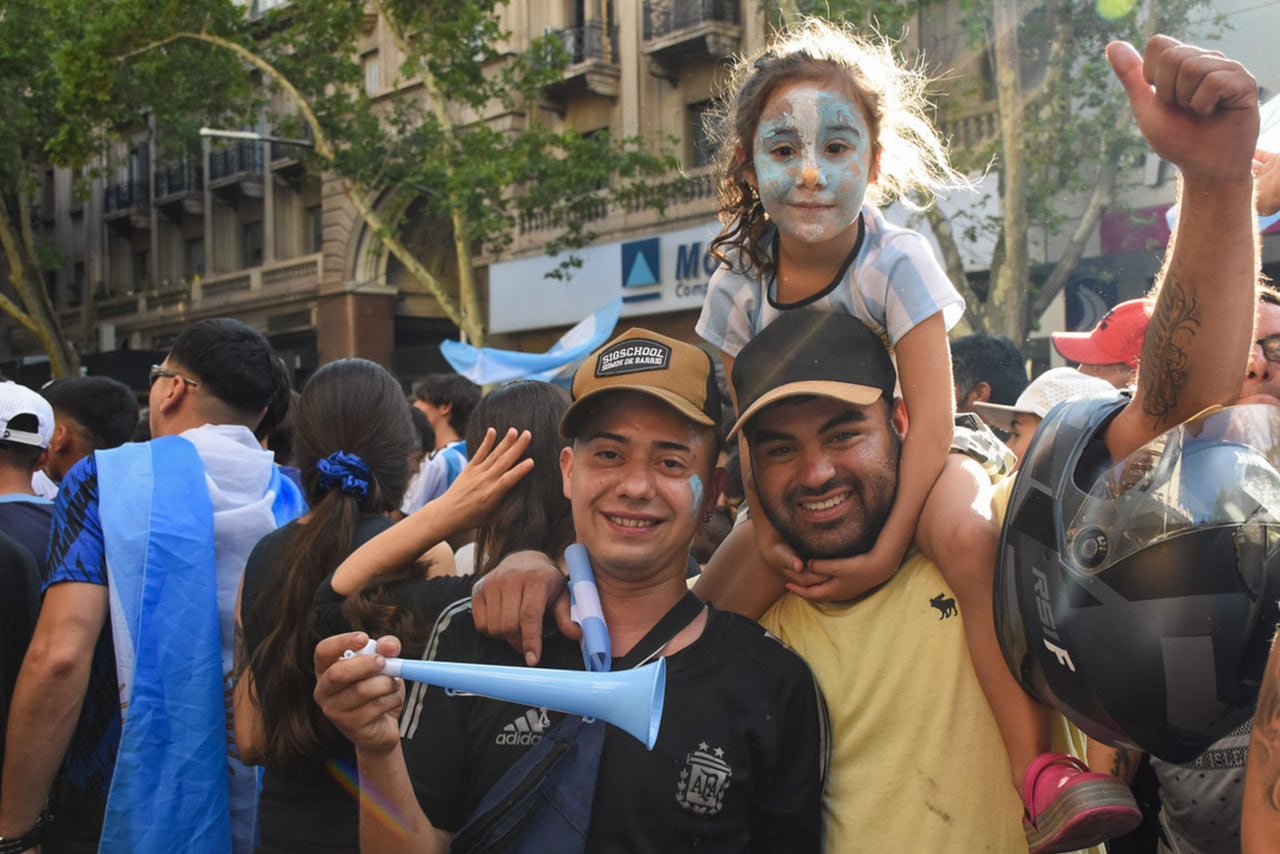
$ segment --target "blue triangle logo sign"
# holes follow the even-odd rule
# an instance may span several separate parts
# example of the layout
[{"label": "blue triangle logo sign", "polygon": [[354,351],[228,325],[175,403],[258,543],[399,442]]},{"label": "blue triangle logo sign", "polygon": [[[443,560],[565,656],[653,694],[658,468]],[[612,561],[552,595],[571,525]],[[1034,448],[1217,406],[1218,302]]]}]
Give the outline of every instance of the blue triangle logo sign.
[{"label": "blue triangle logo sign", "polygon": [[659,284],[660,252],[660,239],[655,237],[623,243],[621,250],[623,288],[636,288]]},{"label": "blue triangle logo sign", "polygon": [[652,284],[656,283],[657,279],[650,267],[644,253],[637,252],[625,283],[625,287],[634,287]]}]

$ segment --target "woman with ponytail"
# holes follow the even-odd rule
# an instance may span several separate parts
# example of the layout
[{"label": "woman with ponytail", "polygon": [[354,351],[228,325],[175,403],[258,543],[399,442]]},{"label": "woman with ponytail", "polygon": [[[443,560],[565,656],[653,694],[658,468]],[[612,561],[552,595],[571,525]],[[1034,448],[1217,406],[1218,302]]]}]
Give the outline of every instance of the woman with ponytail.
[{"label": "woman with ponytail", "polygon": [[291,852],[355,852],[359,850],[354,752],[313,703],[313,650],[319,638],[312,619],[317,588],[348,554],[392,524],[386,514],[400,505],[409,476],[408,459],[416,440],[408,404],[397,381],[378,364],[357,358],[331,362],[317,371],[303,389],[296,411],[294,453],[311,510],[306,516],[262,538],[247,563],[238,614],[243,631],[234,704],[236,741],[243,761],[266,765],[259,808],[260,854]]},{"label": "woman with ponytail", "polygon": [[425,578],[420,566],[402,560],[432,543],[443,544],[463,530],[475,529],[474,555],[465,561],[475,574],[461,577],[476,582],[507,556],[526,549],[560,557],[575,538],[571,509],[565,494],[558,457],[569,442],[560,434],[559,423],[572,401],[567,390],[536,380],[515,380],[491,390],[473,410],[465,435],[469,463],[446,493],[418,510],[375,544],[344,561],[329,582],[332,594],[325,603],[323,590],[317,598],[321,632],[327,636],[356,628],[374,637],[392,633],[402,640],[402,656],[420,657],[437,617],[458,599],[470,596],[470,589],[455,597],[440,582],[455,583],[456,578]]}]

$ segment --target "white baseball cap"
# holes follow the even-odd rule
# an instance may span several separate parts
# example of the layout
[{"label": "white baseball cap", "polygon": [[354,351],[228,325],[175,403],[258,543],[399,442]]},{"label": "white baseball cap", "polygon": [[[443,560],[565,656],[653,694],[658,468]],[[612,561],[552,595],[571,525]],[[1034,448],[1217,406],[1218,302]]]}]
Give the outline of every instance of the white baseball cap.
[{"label": "white baseball cap", "polygon": [[1011,430],[1014,417],[1019,414],[1030,414],[1042,419],[1059,403],[1087,398],[1117,395],[1117,389],[1109,382],[1100,378],[1086,375],[1073,368],[1059,367],[1044,372],[1031,382],[1012,405],[974,402],[974,409],[988,424],[1006,431]]},{"label": "white baseball cap", "polygon": [[[0,441],[10,442],[35,446],[41,448],[47,447],[51,440],[54,428],[54,414],[51,406],[43,396],[27,387],[12,381],[0,382]],[[36,423],[36,429],[10,429],[10,421],[22,415],[34,416]]]}]

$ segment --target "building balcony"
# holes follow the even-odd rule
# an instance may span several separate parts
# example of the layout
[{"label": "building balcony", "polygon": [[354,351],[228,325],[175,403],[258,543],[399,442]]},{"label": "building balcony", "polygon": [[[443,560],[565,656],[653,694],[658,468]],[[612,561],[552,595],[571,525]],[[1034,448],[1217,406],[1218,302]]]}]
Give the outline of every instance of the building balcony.
[{"label": "building balcony", "polygon": [[[611,203],[601,196],[587,218],[590,231],[598,235],[610,235],[663,227],[667,223],[714,219],[717,208],[717,173],[714,168],[707,167],[681,174],[677,188],[665,194],[665,204],[659,205],[656,196],[642,193],[623,202]],[[513,241],[507,252],[516,255],[540,249],[548,240],[561,235],[565,227],[547,214],[537,213],[520,217]],[[498,259],[487,258],[488,263]]]},{"label": "building balcony", "polygon": [[247,140],[233,143],[225,147],[211,151],[209,155],[208,186],[211,190],[226,193],[235,193],[259,199],[263,193],[264,151],[262,143]]},{"label": "building balcony", "polygon": [[[270,169],[276,178],[296,187],[305,176],[305,169],[300,156],[303,148],[312,147],[314,143],[310,139],[310,132],[294,141],[281,141],[277,139],[266,143]],[[280,135],[279,129],[272,129],[270,133],[273,137]]]},{"label": "building balcony", "polygon": [[617,45],[617,29],[597,21],[577,27],[563,29],[548,34],[558,40],[569,57],[569,64],[565,70],[562,82],[552,87],[549,96],[554,105],[561,105],[576,93],[584,91],[609,98],[617,98],[619,91],[620,72]]},{"label": "building balcony", "polygon": [[168,215],[182,214],[202,215],[203,209],[204,171],[199,164],[184,161],[163,167],[155,173],[155,205]]},{"label": "building balcony", "polygon": [[[165,309],[185,309],[190,302],[192,289],[191,282],[181,281],[175,284],[167,281],[157,288],[149,287],[144,283],[139,290],[134,290],[124,293],[101,296],[95,300],[93,313],[97,320],[116,320],[123,317],[129,317]],[[67,316],[73,316],[78,320],[81,315],[81,308],[68,309]]]},{"label": "building balcony", "polygon": [[103,217],[106,222],[120,229],[150,229],[149,205],[150,199],[148,182],[139,180],[127,180],[107,185],[104,190],[103,201]]},{"label": "building balcony", "polygon": [[[109,321],[126,329],[150,326],[177,318],[198,317],[278,302],[292,302],[315,294],[319,287],[323,255],[316,253],[235,272],[164,283],[158,287],[144,287],[138,291],[102,296],[94,302],[93,313],[96,321]],[[79,322],[80,308],[66,310],[60,316],[66,326]]]},{"label": "building balcony", "polygon": [[939,111],[936,120],[936,125],[943,139],[948,141],[949,148],[953,151],[975,150],[996,140],[999,134],[999,115],[995,103],[989,101],[956,110]]},{"label": "building balcony", "polygon": [[643,29],[642,48],[647,57],[650,74],[673,81],[678,77],[682,64],[691,59],[707,58],[718,60],[731,56],[739,47],[741,38],[741,0],[647,0],[643,5]]},{"label": "building balcony", "polygon": [[191,284],[187,281],[181,281],[175,284],[168,282],[163,283],[160,288],[146,292],[143,296],[146,310],[153,310],[162,308],[181,307],[189,302],[191,294]]},{"label": "building balcony", "polygon": [[273,262],[267,265],[250,268],[232,273],[212,275],[204,278],[193,289],[193,300],[197,303],[213,300],[225,300],[241,292],[250,292],[256,294],[286,294],[300,289],[307,290],[315,288],[319,283],[322,255],[317,253],[310,255]]}]

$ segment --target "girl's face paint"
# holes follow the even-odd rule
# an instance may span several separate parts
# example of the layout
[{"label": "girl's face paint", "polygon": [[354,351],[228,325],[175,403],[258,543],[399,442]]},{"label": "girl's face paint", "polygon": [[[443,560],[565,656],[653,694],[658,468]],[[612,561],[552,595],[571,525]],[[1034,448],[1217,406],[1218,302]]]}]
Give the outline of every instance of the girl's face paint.
[{"label": "girl's face paint", "polygon": [[753,145],[753,169],[762,204],[778,228],[782,239],[817,245],[845,235],[849,228],[855,228],[871,176],[873,143],[863,109],[838,86],[803,80],[782,84],[771,94],[758,124]]},{"label": "girl's face paint", "polygon": [[695,515],[701,512],[704,493],[704,485],[700,477],[696,474],[691,476],[689,481],[693,499],[693,504]]}]

